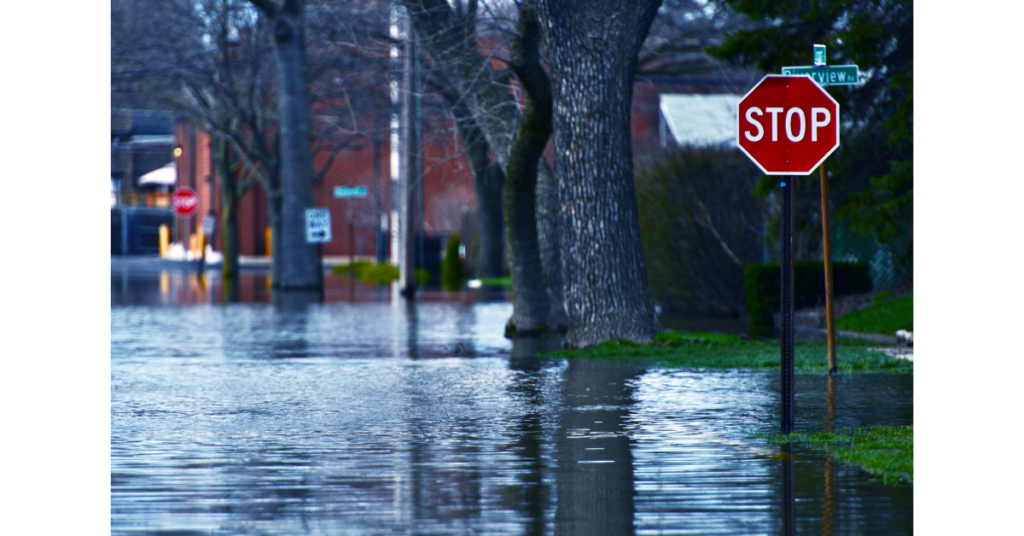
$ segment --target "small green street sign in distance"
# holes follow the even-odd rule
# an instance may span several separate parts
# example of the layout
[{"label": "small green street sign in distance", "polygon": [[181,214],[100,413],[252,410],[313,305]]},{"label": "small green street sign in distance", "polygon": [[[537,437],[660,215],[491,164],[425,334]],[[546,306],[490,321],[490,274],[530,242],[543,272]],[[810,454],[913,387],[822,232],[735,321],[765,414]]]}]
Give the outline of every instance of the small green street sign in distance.
[{"label": "small green street sign in distance", "polygon": [[367,187],[363,184],[358,186],[336,186],[334,189],[334,198],[361,198],[367,196]]},{"label": "small green street sign in distance", "polygon": [[826,49],[825,45],[818,45],[813,45],[813,49],[814,65],[819,66],[826,65],[827,61],[826,56]]},{"label": "small green street sign in distance", "polygon": [[782,67],[781,72],[782,75],[809,75],[819,86],[846,85],[854,85],[858,83],[859,77],[859,70],[857,65],[843,65],[841,66],[824,66],[820,67],[808,66],[798,66]]}]

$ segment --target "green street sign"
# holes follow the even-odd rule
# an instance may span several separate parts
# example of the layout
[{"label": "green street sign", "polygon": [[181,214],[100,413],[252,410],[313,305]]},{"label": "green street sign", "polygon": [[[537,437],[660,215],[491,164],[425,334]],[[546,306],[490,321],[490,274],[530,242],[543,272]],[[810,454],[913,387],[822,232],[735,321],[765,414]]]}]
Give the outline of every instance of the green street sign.
[{"label": "green street sign", "polygon": [[819,66],[826,65],[827,61],[826,54],[826,49],[825,45],[819,45],[815,44],[813,47],[813,51],[814,65]]},{"label": "green street sign", "polygon": [[809,75],[819,86],[846,85],[854,85],[858,83],[859,75],[859,70],[857,65],[843,65],[841,66],[823,66],[819,67],[811,66],[798,66],[782,67],[781,72],[782,75]]},{"label": "green street sign", "polygon": [[366,197],[368,191],[366,185],[360,185],[358,186],[336,186],[334,189],[334,198],[359,198]]}]

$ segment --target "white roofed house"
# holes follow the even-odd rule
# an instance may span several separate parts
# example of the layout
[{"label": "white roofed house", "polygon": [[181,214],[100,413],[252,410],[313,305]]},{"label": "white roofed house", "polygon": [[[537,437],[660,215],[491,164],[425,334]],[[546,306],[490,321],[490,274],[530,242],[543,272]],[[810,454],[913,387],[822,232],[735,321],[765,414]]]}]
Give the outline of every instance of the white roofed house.
[{"label": "white roofed house", "polygon": [[671,94],[659,94],[659,138],[661,147],[669,147],[673,144],[678,145],[710,146],[723,145],[736,148],[736,133],[738,122],[738,104],[743,96],[730,94],[712,94],[708,95],[690,94],[685,95]]}]

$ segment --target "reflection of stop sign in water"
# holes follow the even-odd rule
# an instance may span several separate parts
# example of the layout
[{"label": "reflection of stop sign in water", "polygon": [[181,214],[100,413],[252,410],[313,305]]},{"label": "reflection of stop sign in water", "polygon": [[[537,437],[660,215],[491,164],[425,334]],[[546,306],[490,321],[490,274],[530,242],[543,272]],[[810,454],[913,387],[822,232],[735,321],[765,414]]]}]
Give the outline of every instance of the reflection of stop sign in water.
[{"label": "reflection of stop sign in water", "polygon": [[199,199],[195,191],[188,187],[182,187],[174,191],[171,197],[171,205],[176,214],[181,217],[186,217],[191,215],[197,210]]},{"label": "reflection of stop sign in water", "polygon": [[767,75],[739,103],[738,145],[767,175],[808,175],[839,146],[839,104],[808,76]]}]

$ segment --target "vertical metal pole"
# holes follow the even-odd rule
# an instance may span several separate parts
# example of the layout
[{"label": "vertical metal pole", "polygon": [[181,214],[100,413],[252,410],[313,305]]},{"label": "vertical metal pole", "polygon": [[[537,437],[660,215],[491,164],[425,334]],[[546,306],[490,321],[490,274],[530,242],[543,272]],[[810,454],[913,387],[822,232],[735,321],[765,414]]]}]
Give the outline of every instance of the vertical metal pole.
[{"label": "vertical metal pole", "polygon": [[325,290],[323,278],[323,250],[323,243],[316,243],[316,254],[318,262],[318,284],[320,291],[320,303],[324,302],[326,290]]},{"label": "vertical metal pole", "polygon": [[191,224],[189,216],[184,218],[182,218],[185,232],[182,242],[184,253],[183,259],[184,261],[184,268],[186,276],[185,280],[187,285],[187,274],[189,270],[187,254],[190,250],[190,238]]},{"label": "vertical metal pole", "polygon": [[350,300],[354,302],[355,274],[355,256],[354,227],[353,198],[349,197],[348,202],[347,220],[349,231],[349,244],[350,260],[349,264],[350,268]]},{"label": "vertical metal pole", "polygon": [[782,218],[782,258],[780,280],[781,294],[780,299],[782,322],[781,345],[781,369],[782,399],[781,423],[782,433],[792,433],[794,424],[794,385],[795,373],[793,341],[794,337],[793,315],[794,297],[793,221],[794,187],[793,181],[794,177],[790,176],[782,184],[783,209]]},{"label": "vertical metal pole", "polygon": [[830,225],[828,203],[828,189],[826,163],[823,161],[820,167],[820,174],[822,205],[823,245],[823,258],[825,275],[826,307],[827,341],[829,374],[833,375],[837,373],[837,369],[833,307],[833,298],[834,290],[831,258]]}]

